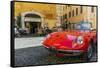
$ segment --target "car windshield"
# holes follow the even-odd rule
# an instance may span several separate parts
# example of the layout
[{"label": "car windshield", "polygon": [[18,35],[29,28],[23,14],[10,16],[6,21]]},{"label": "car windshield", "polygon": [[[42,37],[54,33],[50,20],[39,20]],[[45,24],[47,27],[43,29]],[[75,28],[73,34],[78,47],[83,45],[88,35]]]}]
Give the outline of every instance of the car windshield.
[{"label": "car windshield", "polygon": [[76,30],[86,31],[90,31],[91,29],[91,23],[87,22],[82,22],[75,25],[75,27]]}]

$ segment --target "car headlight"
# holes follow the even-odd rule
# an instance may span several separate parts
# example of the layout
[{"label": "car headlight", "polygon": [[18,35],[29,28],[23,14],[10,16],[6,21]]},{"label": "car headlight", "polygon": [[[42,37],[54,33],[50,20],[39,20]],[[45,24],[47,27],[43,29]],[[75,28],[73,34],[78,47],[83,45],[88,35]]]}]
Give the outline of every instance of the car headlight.
[{"label": "car headlight", "polygon": [[78,36],[77,40],[77,44],[83,44],[83,36]]}]

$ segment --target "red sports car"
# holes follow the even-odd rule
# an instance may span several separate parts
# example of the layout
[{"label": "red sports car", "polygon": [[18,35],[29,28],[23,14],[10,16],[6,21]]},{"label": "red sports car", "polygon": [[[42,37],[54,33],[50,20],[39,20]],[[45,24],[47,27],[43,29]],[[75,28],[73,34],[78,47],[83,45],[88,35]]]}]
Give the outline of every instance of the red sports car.
[{"label": "red sports car", "polygon": [[85,54],[87,59],[90,59],[92,56],[95,48],[93,47],[97,46],[95,44],[97,40],[96,39],[96,31],[94,30],[89,29],[91,28],[91,24],[86,22],[83,22],[78,24],[77,25],[75,29],[77,30],[59,31],[61,32],[53,32],[47,35],[45,39],[44,38],[43,43],[44,47],[45,47],[52,52],[56,54],[62,55],[65,56],[77,56],[83,54]]}]

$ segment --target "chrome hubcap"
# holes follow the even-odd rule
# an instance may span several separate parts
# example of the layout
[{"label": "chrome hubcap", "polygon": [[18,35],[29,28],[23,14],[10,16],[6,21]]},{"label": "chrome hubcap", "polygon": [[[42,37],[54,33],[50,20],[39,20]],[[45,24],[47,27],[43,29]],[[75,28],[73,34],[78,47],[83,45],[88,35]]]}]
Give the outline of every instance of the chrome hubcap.
[{"label": "chrome hubcap", "polygon": [[93,46],[89,45],[88,50],[88,58],[91,58],[92,54],[92,47]]}]

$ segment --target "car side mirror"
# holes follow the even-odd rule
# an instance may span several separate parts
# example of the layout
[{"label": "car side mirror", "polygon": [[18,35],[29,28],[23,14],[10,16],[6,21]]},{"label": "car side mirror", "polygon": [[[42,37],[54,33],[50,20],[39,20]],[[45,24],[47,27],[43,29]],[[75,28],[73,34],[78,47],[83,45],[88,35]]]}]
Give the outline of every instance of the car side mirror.
[{"label": "car side mirror", "polygon": [[97,29],[91,28],[91,31],[95,31]]}]

